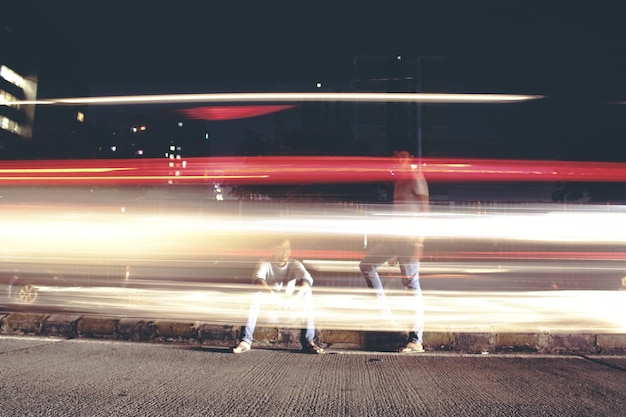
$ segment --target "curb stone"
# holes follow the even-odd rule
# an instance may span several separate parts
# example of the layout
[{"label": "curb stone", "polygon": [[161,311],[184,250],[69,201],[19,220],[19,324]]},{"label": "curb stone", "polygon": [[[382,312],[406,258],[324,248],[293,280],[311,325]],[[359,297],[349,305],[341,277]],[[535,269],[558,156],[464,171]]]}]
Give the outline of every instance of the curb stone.
[{"label": "curb stone", "polygon": [[102,317],[86,316],[78,320],[78,335],[81,337],[88,337],[110,339],[117,339],[117,325],[120,319]]},{"label": "curb stone", "polygon": [[78,322],[82,317],[79,315],[57,314],[51,314],[42,324],[41,333],[47,336],[51,336],[64,337],[70,339],[78,337]]},{"label": "curb stone", "polygon": [[[0,312],[0,335],[27,335],[75,338],[115,339],[136,342],[179,343],[220,346],[233,346],[239,338],[241,325],[230,324],[218,325],[205,323],[164,320],[153,321],[144,319],[85,316],[74,314],[54,314],[11,312]],[[449,331],[424,333],[424,344],[427,351],[454,351],[472,353],[534,353],[557,354],[626,354],[626,333],[609,334],[581,333],[551,333],[542,328],[536,332],[508,333],[503,331],[454,333]],[[343,349],[377,351],[387,351],[405,343],[407,334],[403,332],[359,331],[328,329],[319,329],[316,337],[322,346],[332,349]],[[255,345],[270,348],[300,349],[300,330],[290,328],[258,327],[255,332]]]}]

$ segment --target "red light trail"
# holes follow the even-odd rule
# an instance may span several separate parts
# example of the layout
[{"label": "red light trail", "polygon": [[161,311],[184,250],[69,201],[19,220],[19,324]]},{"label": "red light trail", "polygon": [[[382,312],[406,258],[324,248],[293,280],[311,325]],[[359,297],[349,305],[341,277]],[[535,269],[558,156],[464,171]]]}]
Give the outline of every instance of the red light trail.
[{"label": "red light trail", "polygon": [[[393,158],[368,157],[303,156],[261,156],[257,157],[222,157],[186,158],[184,167],[172,167],[169,159],[72,160],[28,161],[5,161],[0,166],[0,185],[112,185],[164,184],[170,181],[187,184],[220,182],[227,184],[293,184],[386,182],[410,173],[396,170]],[[581,182],[626,182],[626,163],[508,160],[423,158],[419,166],[429,182],[493,182],[514,181],[537,182],[572,181]]]}]

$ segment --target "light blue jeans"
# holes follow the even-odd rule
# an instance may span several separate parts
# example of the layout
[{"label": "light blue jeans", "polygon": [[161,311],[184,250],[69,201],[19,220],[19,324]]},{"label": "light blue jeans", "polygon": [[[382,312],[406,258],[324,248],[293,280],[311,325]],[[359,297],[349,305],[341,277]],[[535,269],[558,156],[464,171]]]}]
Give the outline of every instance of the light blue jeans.
[{"label": "light blue jeans", "polygon": [[380,242],[374,246],[360,263],[360,269],[364,277],[368,287],[375,290],[383,316],[391,318],[392,314],[387,302],[386,296],[384,290],[378,271],[379,267],[396,256],[399,265],[404,287],[412,293],[414,310],[414,322],[413,327],[409,334],[409,342],[418,343],[422,343],[422,339],[424,324],[423,298],[419,282],[419,261],[410,262],[414,251],[413,242],[401,239],[389,239]]},{"label": "light blue jeans", "polygon": [[[309,343],[313,343],[315,336],[315,330],[311,287],[308,287],[301,296],[294,312],[294,314],[301,318],[302,324],[306,327],[301,329],[300,341],[303,347]],[[245,326],[242,326],[240,339],[252,345],[254,333],[259,315],[263,307],[270,305],[273,301],[270,295],[267,291],[257,291],[253,294],[249,310],[248,318]],[[284,297],[295,297],[295,294],[288,296],[283,294]],[[297,286],[296,293],[301,289]]]}]

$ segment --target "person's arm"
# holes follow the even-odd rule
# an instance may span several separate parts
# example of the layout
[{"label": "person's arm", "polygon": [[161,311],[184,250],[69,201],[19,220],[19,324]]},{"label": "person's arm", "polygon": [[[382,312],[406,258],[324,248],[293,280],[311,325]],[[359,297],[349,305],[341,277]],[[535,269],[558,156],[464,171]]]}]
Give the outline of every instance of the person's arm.
[{"label": "person's arm", "polygon": [[293,266],[295,269],[295,274],[298,285],[299,283],[299,288],[296,294],[295,293],[295,298],[299,298],[311,288],[313,281],[313,279],[302,263],[299,261],[293,260]]},{"label": "person's arm", "polygon": [[307,281],[305,280],[301,280],[300,283],[298,292],[297,292],[295,297],[298,298],[302,296],[305,293],[311,288],[311,284]]},{"label": "person's arm", "polygon": [[273,291],[271,287],[267,282],[267,277],[269,273],[269,266],[268,262],[264,261],[259,261],[253,276],[254,280],[254,284],[261,286],[263,290],[273,295]]},{"label": "person's arm", "polygon": [[273,294],[273,290],[272,289],[267,283],[265,279],[256,278],[254,284],[263,287],[263,290],[267,291],[268,293]]}]

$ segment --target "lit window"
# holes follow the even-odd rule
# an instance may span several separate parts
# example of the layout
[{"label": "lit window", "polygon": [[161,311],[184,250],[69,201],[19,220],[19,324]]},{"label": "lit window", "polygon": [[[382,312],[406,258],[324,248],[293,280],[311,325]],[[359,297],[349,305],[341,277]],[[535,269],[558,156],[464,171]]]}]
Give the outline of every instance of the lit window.
[{"label": "lit window", "polygon": [[130,130],[134,133],[137,132],[137,128],[135,127],[134,127]]},{"label": "lit window", "polygon": [[170,145],[169,149],[171,150],[169,151],[174,151],[176,149],[174,145]]},{"label": "lit window", "polygon": [[115,146],[111,146],[110,148],[114,153],[116,151],[117,147]]},{"label": "lit window", "polygon": [[0,91],[0,104],[2,105],[13,106],[18,109],[20,109],[21,105],[19,104],[13,104],[11,103],[17,101],[17,97],[16,97],[5,91],[1,90]]},{"label": "lit window", "polygon": [[24,78],[12,70],[7,67],[3,65],[0,68],[0,77],[4,78],[7,81],[17,86],[22,88],[25,86],[25,82]]},{"label": "lit window", "polygon": [[82,122],[84,122],[85,117],[84,113],[83,113],[79,111],[78,113],[77,111],[77,115],[76,117],[77,121]]},{"label": "lit window", "polygon": [[141,131],[145,131],[146,130],[146,126],[144,125],[143,124],[140,128]]}]

